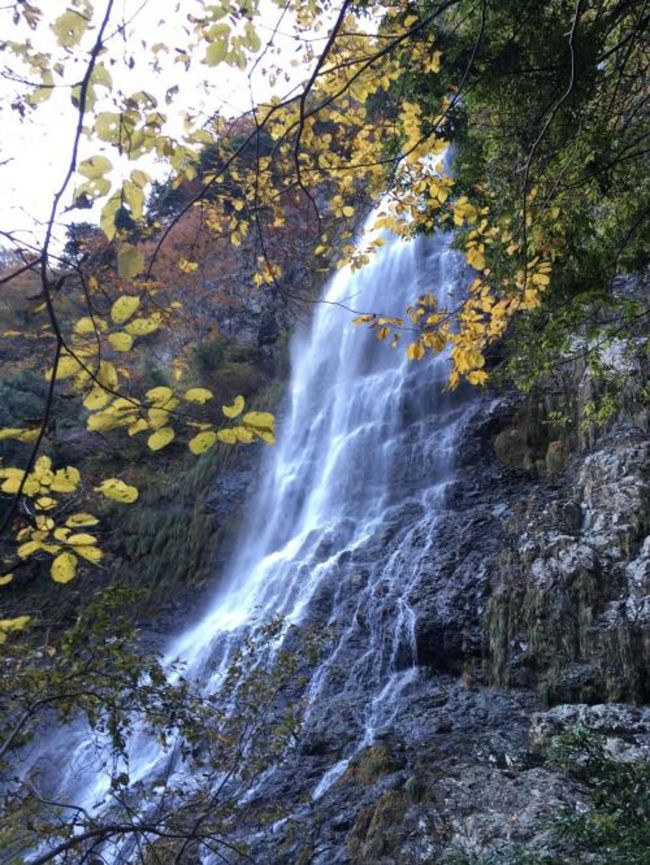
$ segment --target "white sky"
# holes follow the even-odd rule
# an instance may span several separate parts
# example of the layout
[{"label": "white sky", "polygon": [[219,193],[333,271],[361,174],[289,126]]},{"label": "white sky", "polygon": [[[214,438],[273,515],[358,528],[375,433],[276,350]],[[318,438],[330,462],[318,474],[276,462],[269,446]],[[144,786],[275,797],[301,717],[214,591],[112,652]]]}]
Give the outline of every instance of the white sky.
[{"label": "white sky", "polygon": [[[170,124],[166,131],[180,135],[183,111],[190,111],[201,119],[217,111],[226,116],[236,116],[251,108],[251,96],[255,103],[268,100],[273,90],[262,70],[273,62],[280,63],[288,78],[278,82],[278,90],[283,96],[307,76],[305,69],[298,63],[297,42],[291,36],[291,21],[283,19],[274,40],[280,60],[267,55],[251,75],[224,65],[210,67],[194,60],[188,73],[180,63],[173,64],[174,48],[186,45],[190,33],[187,16],[200,8],[194,0],[117,0],[107,33],[113,34],[107,44],[110,59],[102,58],[113,78],[114,92],[121,88],[126,94],[145,89],[159,99],[159,109],[169,116]],[[77,112],[70,102],[70,88],[57,89],[52,97],[22,119],[10,105],[24,87],[0,76],[0,164],[0,191],[0,230],[16,232],[23,242],[37,242],[50,211],[54,194],[64,179],[69,162]],[[12,9],[0,9],[0,32],[4,38],[22,41],[28,33],[35,47],[48,52],[58,49],[53,35],[44,21],[33,31],[12,24]],[[281,12],[270,0],[263,0],[263,14],[255,26],[263,44],[270,40]],[[161,179],[168,175],[168,167],[151,159],[129,162],[125,159],[112,176],[116,183],[121,169],[141,168]],[[60,215],[58,237],[63,239],[66,222],[95,220],[102,205],[97,205],[91,210],[74,210]],[[49,22],[70,7],[64,0],[40,0]],[[164,68],[157,75],[150,67],[151,45],[159,42],[169,46],[170,51],[156,54]],[[80,160],[102,151],[101,142],[91,142],[83,135]],[[16,65],[9,51],[0,53],[0,70]],[[180,91],[170,107],[165,104],[165,90],[177,85]],[[112,110],[111,95],[98,102],[95,110]],[[316,49],[326,37],[324,30],[311,35]],[[64,208],[72,202],[73,183],[62,203]],[[125,38],[117,29],[124,21],[129,22]],[[106,154],[116,166],[116,156],[106,144]],[[93,44],[91,32],[83,44]],[[98,95],[107,93],[103,88],[97,88]],[[150,48],[141,47],[142,37]],[[8,245],[0,236],[0,246]],[[97,11],[103,5],[96,0]]]}]

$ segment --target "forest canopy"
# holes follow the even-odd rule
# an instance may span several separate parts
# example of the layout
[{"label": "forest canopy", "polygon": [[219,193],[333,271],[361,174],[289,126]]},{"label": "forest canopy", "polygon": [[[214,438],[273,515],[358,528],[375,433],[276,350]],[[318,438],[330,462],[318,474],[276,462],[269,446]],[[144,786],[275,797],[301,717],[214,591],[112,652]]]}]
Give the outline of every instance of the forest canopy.
[{"label": "forest canopy", "polygon": [[[159,13],[153,37],[142,5],[127,14],[118,3],[74,0],[68,4],[15,2],[2,9],[2,76],[12,95],[11,112],[34,130],[51,103],[71,142],[47,219],[35,241],[8,225],[0,231],[4,252],[0,283],[9,311],[2,336],[3,377],[22,394],[0,432],[4,453],[0,474],[3,495],[1,586],[37,562],[59,583],[71,582],[80,566],[98,566],[103,556],[95,511],[102,498],[128,506],[140,495],[128,476],[83,477],[82,467],[56,462],[57,415],[98,435],[126,436],[154,454],[181,440],[197,457],[216,447],[274,441],[274,415],[237,392],[217,393],[196,379],[177,334],[205,330],[201,317],[211,282],[204,273],[206,250],[218,243],[225,256],[249,263],[249,291],[290,298],[299,291],[287,276],[292,250],[285,237],[299,221],[302,239],[320,266],[363,267],[390,231],[405,237],[451,229],[468,265],[466,294],[442,308],[425,292],[398,318],[378,310],[350,309],[352,320],[417,361],[432,353],[450,352],[449,387],[486,384],[495,374],[528,386],[570,355],[573,335],[583,327],[590,353],[644,320],[648,307],[610,291],[617,272],[641,269],[648,261],[648,5],[627,0],[532,0],[417,2],[232,2],[179,4]],[[230,69],[251,83],[260,75],[270,95],[234,115],[209,104]],[[164,346],[169,362],[159,382],[139,373],[151,345]],[[369,207],[380,202],[375,235],[360,248],[352,239]],[[0,621],[0,639],[28,625],[28,615]],[[99,221],[68,225],[71,215],[91,209]],[[191,310],[186,283],[200,294]],[[206,95],[202,107],[192,100],[198,90]],[[506,354],[495,347],[510,339]],[[14,158],[8,141],[3,158]]]}]

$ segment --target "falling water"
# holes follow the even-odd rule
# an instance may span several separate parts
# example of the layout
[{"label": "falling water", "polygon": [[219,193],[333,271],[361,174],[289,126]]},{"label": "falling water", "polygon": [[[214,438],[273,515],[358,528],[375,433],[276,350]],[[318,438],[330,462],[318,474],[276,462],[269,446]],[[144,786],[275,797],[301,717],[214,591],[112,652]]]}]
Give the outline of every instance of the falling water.
[{"label": "falling water", "polygon": [[[311,792],[316,800],[337,780],[356,751],[372,742],[377,731],[391,724],[402,692],[417,674],[418,657],[410,592],[435,541],[435,525],[453,469],[454,448],[465,409],[463,402],[442,393],[448,364],[444,356],[418,364],[406,361],[403,345],[396,350],[351,326],[349,308],[399,316],[420,295],[431,291],[445,305],[459,286],[463,259],[450,248],[448,237],[440,236],[406,242],[390,238],[367,266],[354,273],[342,269],[331,281],[309,327],[295,337],[292,344],[292,374],[277,445],[267,450],[260,474],[261,480],[249,506],[235,552],[206,615],[169,645],[165,662],[182,661],[186,676],[214,690],[242,636],[274,617],[281,617],[285,633],[292,625],[310,623],[333,627],[338,636],[331,651],[322,658],[308,686],[307,727],[316,707],[342,698],[353,734],[339,761],[328,768]],[[76,801],[97,802],[108,789],[107,773],[98,773],[90,739],[61,730],[56,750],[67,753],[62,787],[76,786]],[[139,736],[131,743],[130,774],[132,781],[154,777],[168,758],[149,737]]]}]

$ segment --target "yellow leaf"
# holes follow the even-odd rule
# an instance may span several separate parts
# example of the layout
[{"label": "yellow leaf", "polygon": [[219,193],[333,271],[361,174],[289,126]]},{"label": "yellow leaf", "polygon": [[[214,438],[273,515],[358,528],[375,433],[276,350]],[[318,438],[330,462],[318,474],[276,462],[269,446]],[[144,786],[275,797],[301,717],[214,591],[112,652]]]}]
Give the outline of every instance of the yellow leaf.
[{"label": "yellow leaf", "polygon": [[159,404],[164,404],[170,400],[173,396],[173,392],[171,388],[164,386],[158,386],[147,391],[145,395],[148,401]]},{"label": "yellow leaf", "polygon": [[478,249],[470,249],[466,256],[466,259],[469,265],[475,269],[481,271],[485,269],[486,263],[484,256]]},{"label": "yellow leaf", "polygon": [[104,176],[113,167],[111,162],[104,155],[96,155],[81,162],[78,167],[79,173],[91,180],[98,179]]},{"label": "yellow leaf", "polygon": [[23,432],[23,428],[5,428],[0,430],[0,441],[13,438],[17,439]]},{"label": "yellow leaf", "polygon": [[8,573],[1,576],[0,577],[0,586],[6,585],[10,583],[13,579],[14,575],[13,573]]},{"label": "yellow leaf", "polygon": [[98,412],[90,416],[87,421],[87,429],[90,431],[106,431],[111,430],[121,425],[122,419],[117,415],[105,411],[103,412]]},{"label": "yellow leaf", "polygon": [[108,389],[115,389],[118,385],[118,375],[114,364],[107,361],[100,361],[100,368],[97,377],[101,385]]},{"label": "yellow leaf", "polygon": [[237,440],[237,437],[234,430],[226,428],[217,431],[216,435],[218,440],[224,443],[229,444],[235,444]]},{"label": "yellow leaf", "polygon": [[354,208],[351,206],[347,205],[342,208],[342,212],[344,216],[348,217],[352,217],[354,214]]},{"label": "yellow leaf", "polygon": [[106,321],[102,318],[82,317],[76,321],[73,328],[75,333],[81,335],[86,335],[94,333],[96,330],[101,331],[106,330]]},{"label": "yellow leaf", "polygon": [[21,616],[13,619],[0,620],[0,643],[4,642],[6,638],[6,633],[10,631],[20,631],[24,629],[31,620],[31,616]]},{"label": "yellow leaf", "polygon": [[214,395],[209,389],[199,387],[195,388],[191,388],[186,391],[184,395],[185,400],[196,403],[203,404],[212,399]]},{"label": "yellow leaf", "polygon": [[132,437],[140,432],[144,431],[150,428],[149,422],[144,418],[140,418],[128,428],[128,435]]},{"label": "yellow leaf", "polygon": [[104,556],[102,550],[95,546],[77,546],[75,549],[76,554],[86,559],[94,564],[98,564]]},{"label": "yellow leaf", "polygon": [[25,543],[19,546],[17,550],[17,553],[20,558],[25,558],[33,554],[41,549],[41,542],[33,540]]},{"label": "yellow leaf", "polygon": [[153,407],[147,411],[148,420],[148,424],[153,430],[157,430],[168,425],[169,417],[169,412],[165,409],[157,407]]},{"label": "yellow leaf", "polygon": [[213,431],[204,431],[199,433],[190,440],[188,445],[190,450],[193,454],[199,455],[212,448],[218,439],[217,434]]},{"label": "yellow leaf", "polygon": [[114,302],[111,308],[111,318],[114,323],[121,324],[131,318],[140,305],[140,296],[123,295]]},{"label": "yellow leaf", "polygon": [[153,451],[159,450],[165,447],[174,439],[175,435],[173,428],[169,426],[160,429],[150,435],[147,441],[148,447]]},{"label": "yellow leaf", "polygon": [[40,533],[44,533],[43,537],[47,536],[47,533],[53,529],[54,529],[55,523],[53,519],[45,515],[40,514],[35,517],[36,526]]},{"label": "yellow leaf", "polygon": [[189,260],[182,256],[181,256],[177,262],[177,266],[180,271],[184,273],[192,273],[198,270],[199,264],[195,262]]},{"label": "yellow leaf", "polygon": [[57,506],[57,500],[47,496],[44,496],[36,499],[35,504],[42,510],[50,510]]},{"label": "yellow leaf", "polygon": [[95,489],[109,499],[124,503],[132,503],[138,499],[138,491],[135,487],[128,485],[123,481],[117,478],[104,479]]},{"label": "yellow leaf", "polygon": [[67,543],[73,546],[86,546],[96,544],[97,540],[94,536],[88,533],[77,533],[70,535],[67,539]]},{"label": "yellow leaf", "polygon": [[[118,397],[106,411],[109,413],[113,413],[121,415],[122,417],[135,413],[139,408],[139,401],[134,398]],[[126,421],[130,421],[128,417]]]},{"label": "yellow leaf", "polygon": [[57,470],[50,485],[50,490],[57,492],[71,492],[75,491],[81,479],[80,472],[74,467],[69,466],[63,469]]},{"label": "yellow leaf", "polygon": [[268,430],[255,430],[255,435],[267,444],[275,444],[276,440],[274,433]]},{"label": "yellow leaf", "polygon": [[421,360],[425,355],[425,351],[424,347],[420,341],[415,341],[410,344],[407,348],[407,358],[410,360]]},{"label": "yellow leaf", "polygon": [[58,555],[53,561],[51,567],[51,574],[52,578],[55,582],[64,584],[70,582],[75,576],[78,559],[74,554],[66,551]]},{"label": "yellow leaf", "polygon": [[2,491],[8,494],[13,494],[17,493],[25,473],[21,470],[15,469],[7,469],[2,471],[2,475],[5,479],[0,488]]},{"label": "yellow leaf", "polygon": [[95,385],[87,394],[83,401],[83,405],[89,410],[94,411],[105,407],[112,400],[112,394],[111,394],[99,386]]},{"label": "yellow leaf", "polygon": [[30,443],[36,440],[40,432],[40,428],[24,429],[17,438],[18,441],[25,443]]},{"label": "yellow leaf", "polygon": [[488,379],[488,373],[483,370],[473,370],[467,375],[467,379],[471,384],[476,385],[481,385],[485,383]]},{"label": "yellow leaf", "polygon": [[145,336],[157,330],[160,326],[159,321],[153,318],[137,318],[125,325],[125,331],[132,336]]},{"label": "yellow leaf", "polygon": [[275,419],[273,415],[267,412],[249,412],[243,418],[243,424],[256,430],[266,430],[273,431],[274,427]]},{"label": "yellow leaf", "polygon": [[48,456],[41,456],[36,461],[34,465],[33,474],[42,485],[49,486],[54,477],[51,460]]},{"label": "yellow leaf", "polygon": [[[81,367],[77,359],[69,355],[64,355],[60,357],[56,373],[56,380],[62,380],[78,373]],[[46,380],[51,380],[53,370],[49,368],[45,374]]]},{"label": "yellow leaf", "polygon": [[222,405],[222,413],[229,419],[233,419],[239,416],[245,407],[245,398],[239,394],[231,405]]},{"label": "yellow leaf", "polygon": [[128,351],[132,348],[133,342],[133,338],[129,333],[123,332],[109,333],[108,340],[115,351]]},{"label": "yellow leaf", "polygon": [[66,519],[66,526],[73,528],[90,526],[98,524],[99,520],[93,515],[83,512],[72,514],[72,515]]},{"label": "yellow leaf", "polygon": [[234,427],[234,432],[238,441],[247,444],[252,442],[254,437],[253,433],[247,428],[242,426]]}]

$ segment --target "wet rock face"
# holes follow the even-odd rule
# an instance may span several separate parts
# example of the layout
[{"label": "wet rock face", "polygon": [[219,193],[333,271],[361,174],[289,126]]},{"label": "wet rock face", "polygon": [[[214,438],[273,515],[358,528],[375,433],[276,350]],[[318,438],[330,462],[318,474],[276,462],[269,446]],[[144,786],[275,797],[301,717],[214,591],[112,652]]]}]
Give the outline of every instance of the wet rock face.
[{"label": "wet rock face", "polygon": [[[551,738],[579,725],[604,739],[611,753],[624,760],[650,758],[650,717],[631,703],[648,701],[650,690],[650,448],[640,417],[624,410],[603,429],[578,429],[574,418],[598,388],[585,369],[569,371],[560,384],[530,397],[481,395],[468,411],[461,392],[448,399],[437,414],[423,412],[428,393],[414,385],[400,401],[404,429],[391,440],[390,485],[380,519],[365,536],[358,533],[358,514],[339,513],[318,536],[298,566],[298,582],[306,583],[317,568],[322,575],[304,610],[302,623],[328,632],[327,660],[301,696],[308,698],[304,729],[291,756],[260,784],[250,805],[263,811],[270,803],[287,817],[247,838],[257,865],[432,865],[454,849],[470,854],[519,843],[543,851],[548,840],[542,827],[564,807],[585,808],[585,791],[546,759]],[[357,488],[370,470],[360,457],[342,480]],[[547,419],[564,404],[575,424],[559,430]],[[453,471],[439,443],[453,443]],[[613,360],[628,363],[630,357],[621,350]]]},{"label": "wet rock face", "polygon": [[[551,738],[579,726],[602,738],[615,759],[650,759],[650,717],[648,711],[620,701],[645,701],[649,695],[650,645],[650,447],[643,431],[625,420],[614,424],[587,450],[563,448],[561,465],[536,458],[550,447],[541,437],[522,461],[498,459],[498,429],[511,429],[520,407],[514,399],[484,400],[467,420],[457,449],[457,474],[445,487],[443,512],[436,516],[412,499],[388,514],[385,528],[351,553],[340,554],[336,581],[315,594],[310,607],[311,620],[338,626],[338,658],[308,716],[297,762],[280,768],[264,797],[279,783],[295,822],[257,840],[256,860],[265,865],[415,865],[440,861],[452,849],[470,854],[518,844],[545,851],[548,840],[542,827],[565,807],[585,808],[584,789],[546,761]],[[375,719],[372,739],[358,751],[365,724],[363,691],[373,682],[372,664],[358,665],[366,631],[383,618],[391,622],[399,613],[399,595],[378,573],[378,563],[393,555],[392,567],[410,569],[405,593],[412,616],[412,642],[390,649],[397,678],[390,711]],[[314,799],[314,792],[328,771],[333,771],[333,783]],[[547,701],[559,704],[540,712]]]},{"label": "wet rock face", "polygon": [[601,438],[592,453],[571,455],[566,468],[553,486],[533,485],[526,499],[519,502],[509,528],[509,538],[494,567],[488,617],[492,675],[502,683],[537,686],[547,700],[648,700],[649,692],[648,670],[650,634],[648,564],[650,516],[650,446],[643,431],[623,423]]}]

